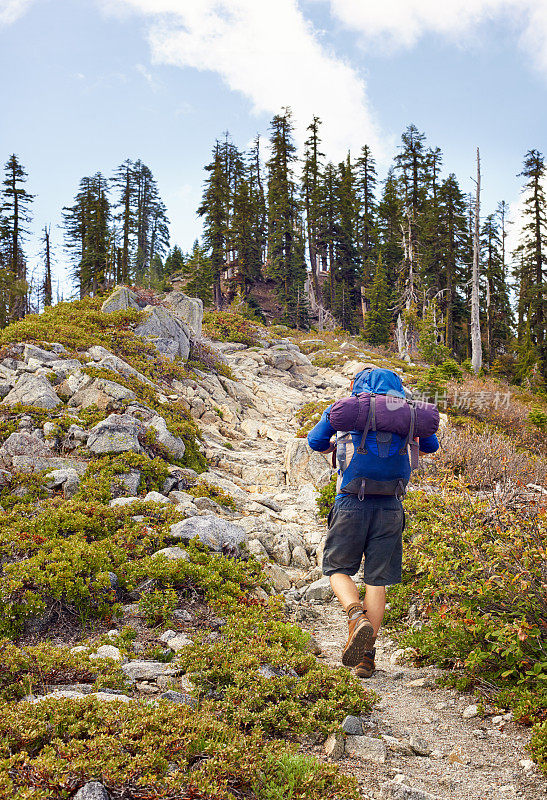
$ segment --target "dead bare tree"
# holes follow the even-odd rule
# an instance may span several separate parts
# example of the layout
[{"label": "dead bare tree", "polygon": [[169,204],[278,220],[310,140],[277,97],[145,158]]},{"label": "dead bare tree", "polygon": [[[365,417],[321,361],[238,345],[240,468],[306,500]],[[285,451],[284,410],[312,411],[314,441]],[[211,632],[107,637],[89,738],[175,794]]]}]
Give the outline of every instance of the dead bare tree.
[{"label": "dead bare tree", "polygon": [[474,223],[473,254],[472,282],[471,299],[471,341],[472,353],[471,357],[472,367],[476,374],[480,371],[482,364],[482,350],[479,309],[479,282],[480,278],[479,269],[480,241],[480,193],[481,189],[480,156],[479,148],[477,148],[477,169]]}]

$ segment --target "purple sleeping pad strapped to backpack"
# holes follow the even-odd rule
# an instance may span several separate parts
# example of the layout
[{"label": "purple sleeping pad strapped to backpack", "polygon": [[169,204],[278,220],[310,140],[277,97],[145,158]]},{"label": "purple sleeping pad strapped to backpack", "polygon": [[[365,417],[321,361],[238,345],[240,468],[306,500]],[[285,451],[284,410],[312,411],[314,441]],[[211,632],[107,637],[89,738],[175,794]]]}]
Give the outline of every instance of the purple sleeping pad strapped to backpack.
[{"label": "purple sleeping pad strapped to backpack", "polygon": [[[329,412],[329,422],[335,430],[341,431],[364,430],[366,426],[370,405],[371,392],[365,392],[336,401]],[[406,437],[409,432],[411,418],[410,405],[406,399],[393,395],[375,394],[376,410],[376,429],[397,434],[402,437]],[[437,407],[433,404],[422,402],[415,402],[416,414],[414,436],[424,438],[432,435],[439,429],[439,412]]]}]

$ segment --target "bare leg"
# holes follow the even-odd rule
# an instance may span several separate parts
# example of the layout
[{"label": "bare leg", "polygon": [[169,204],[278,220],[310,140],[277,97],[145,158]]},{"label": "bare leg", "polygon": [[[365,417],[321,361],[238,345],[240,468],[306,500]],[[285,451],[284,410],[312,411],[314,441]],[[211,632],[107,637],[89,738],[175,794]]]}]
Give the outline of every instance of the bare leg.
[{"label": "bare leg", "polygon": [[366,592],[363,606],[366,610],[366,615],[373,626],[374,630],[374,636],[376,636],[381,625],[385,611],[386,599],[386,590],[384,586],[376,586],[366,585]]},{"label": "bare leg", "polygon": [[351,577],[342,573],[336,573],[330,576],[330,584],[336,596],[346,612],[348,607],[355,603],[359,603],[359,590]]}]

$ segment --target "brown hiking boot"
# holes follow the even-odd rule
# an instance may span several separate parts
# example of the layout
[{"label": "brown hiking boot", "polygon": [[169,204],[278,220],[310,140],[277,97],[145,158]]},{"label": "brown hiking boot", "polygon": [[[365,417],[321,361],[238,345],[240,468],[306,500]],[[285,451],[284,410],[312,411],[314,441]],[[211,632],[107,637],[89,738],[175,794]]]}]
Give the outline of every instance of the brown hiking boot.
[{"label": "brown hiking boot", "polygon": [[374,632],[373,627],[365,615],[362,606],[357,603],[349,607],[347,610],[349,621],[349,635],[348,640],[342,654],[342,665],[350,667],[354,667],[360,663],[364,658],[365,654],[372,649],[374,642]]},{"label": "brown hiking boot", "polygon": [[363,660],[355,667],[355,671],[356,675],[360,678],[370,678],[375,670],[375,653],[376,651],[374,647],[371,651],[365,653]]}]

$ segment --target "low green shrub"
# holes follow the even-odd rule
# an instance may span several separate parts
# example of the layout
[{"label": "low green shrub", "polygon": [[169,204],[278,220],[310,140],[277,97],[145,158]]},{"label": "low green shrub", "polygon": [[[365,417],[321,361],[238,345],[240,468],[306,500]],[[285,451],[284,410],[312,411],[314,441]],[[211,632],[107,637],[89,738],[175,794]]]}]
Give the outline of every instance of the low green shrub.
[{"label": "low green shrub", "polygon": [[266,740],[259,731],[237,735],[233,727],[209,714],[164,701],[152,707],[148,702],[102,703],[87,698],[76,703],[51,699],[38,704],[0,705],[0,793],[15,800],[48,800],[52,797],[67,797],[90,779],[100,779],[110,794],[134,800],[145,797],[233,800],[244,797],[259,797],[265,800],[320,800],[337,797],[358,800],[359,795],[355,779],[343,776],[336,768],[298,753],[287,743]]},{"label": "low green shrub", "polygon": [[208,497],[226,508],[235,511],[237,507],[235,500],[230,494],[218,487],[212,486],[203,482],[198,482],[195,486],[188,488],[187,492],[195,497]]},{"label": "low green shrub", "polygon": [[299,426],[296,436],[300,438],[305,438],[309,432],[319,421],[323,413],[334,401],[329,399],[324,401],[311,401],[305,404],[296,414],[296,419]]},{"label": "low green shrub", "polygon": [[327,517],[330,510],[335,501],[337,481],[337,477],[335,474],[326,486],[320,489],[318,496],[316,500],[319,516],[323,518]]},{"label": "low green shrub", "polygon": [[405,582],[390,589],[391,615],[392,622],[401,622],[410,603],[416,604],[423,621],[422,627],[405,628],[400,637],[401,643],[416,649],[419,660],[456,670],[494,702],[514,709],[516,717],[526,722],[542,722],[547,716],[547,686],[546,632],[547,602],[542,587],[544,580],[544,554],[547,543],[547,520],[544,513],[526,514],[499,506],[494,512],[483,503],[466,500],[461,486],[447,484],[442,496],[412,492],[405,503],[409,512],[404,560]]},{"label": "low green shrub", "polygon": [[143,593],[139,600],[139,609],[143,615],[147,623],[154,626],[168,621],[177,605],[178,597],[172,586],[164,590],[155,589],[150,592]]},{"label": "low green shrub", "polygon": [[203,331],[205,335],[212,339],[227,342],[242,343],[251,346],[257,343],[258,339],[258,330],[256,322],[252,322],[241,314],[235,312],[219,311],[208,311],[204,313],[203,322]]}]

